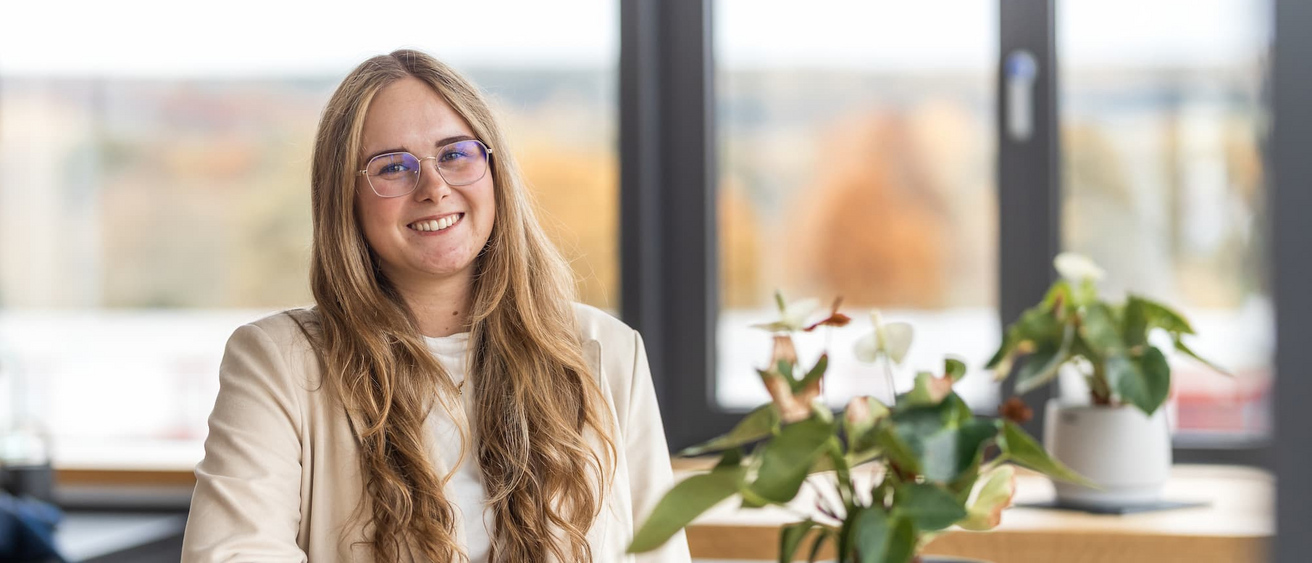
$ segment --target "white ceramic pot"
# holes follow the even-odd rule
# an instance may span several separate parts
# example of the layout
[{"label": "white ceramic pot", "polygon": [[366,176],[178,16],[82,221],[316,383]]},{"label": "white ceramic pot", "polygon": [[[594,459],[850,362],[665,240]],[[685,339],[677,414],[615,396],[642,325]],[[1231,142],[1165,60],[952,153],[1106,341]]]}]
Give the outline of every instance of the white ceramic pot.
[{"label": "white ceramic pot", "polygon": [[1066,405],[1057,400],[1050,400],[1046,407],[1044,442],[1049,454],[1100,487],[1095,489],[1054,480],[1057,496],[1063,504],[1108,508],[1150,503],[1160,499],[1161,491],[1169,477],[1172,461],[1171,434],[1165,410],[1160,408],[1150,417],[1134,406]]}]

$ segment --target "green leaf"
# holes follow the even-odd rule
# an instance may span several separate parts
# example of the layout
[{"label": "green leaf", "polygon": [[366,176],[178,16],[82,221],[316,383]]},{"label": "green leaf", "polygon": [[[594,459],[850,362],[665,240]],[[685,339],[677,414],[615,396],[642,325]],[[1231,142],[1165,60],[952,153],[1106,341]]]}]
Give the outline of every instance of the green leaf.
[{"label": "green leaf", "polygon": [[837,480],[836,486],[845,507],[853,504],[855,496],[850,473],[850,467],[847,462],[841,443],[836,436],[830,436],[827,441],[826,457],[830,459],[835,471]]},{"label": "green leaf", "polygon": [[776,369],[778,374],[781,375],[787,379],[794,393],[795,393],[799,390],[798,383],[799,383],[793,376],[793,365],[787,361],[782,359],[777,361]]},{"label": "green leaf", "polygon": [[804,389],[813,382],[819,380],[824,374],[827,368],[828,357],[826,352],[819,359],[815,365],[803,378],[797,386],[797,390]]},{"label": "green leaf", "polygon": [[967,369],[966,365],[962,360],[948,356],[945,360],[944,372],[947,378],[954,382],[960,381],[965,376]]},{"label": "green leaf", "polygon": [[860,507],[852,520],[852,529],[847,539],[850,543],[850,549],[855,560],[861,563],[883,563],[889,548],[890,530],[888,518],[882,507]]},{"label": "green leaf", "polygon": [[974,531],[986,531],[995,527],[1001,522],[1001,512],[1012,503],[1015,492],[1015,468],[1010,465],[1002,465],[989,472],[967,510],[969,516],[957,523],[961,528]]},{"label": "green leaf", "polygon": [[1148,346],[1141,357],[1137,358],[1137,363],[1144,379],[1148,401],[1139,406],[1148,415],[1159,408],[1166,400],[1169,395],[1171,379],[1171,372],[1169,364],[1163,353],[1156,347]]},{"label": "green leaf", "polygon": [[779,558],[779,563],[790,563],[794,560],[796,552],[806,535],[817,524],[813,520],[809,519],[800,522],[783,526],[780,535]]},{"label": "green leaf", "polygon": [[967,516],[966,508],[958,503],[951,493],[936,485],[925,483],[902,484],[895,488],[895,504],[902,513],[913,521],[918,529],[927,530],[940,530],[948,527]]},{"label": "green leaf", "polygon": [[748,444],[769,436],[780,423],[780,417],[778,409],[773,403],[768,403],[755,409],[743,417],[735,427],[727,434],[715,438],[701,444],[695,445],[678,452],[678,456],[695,456],[710,452],[720,451]]},{"label": "green leaf", "polygon": [[780,290],[776,290],[774,294],[776,304],[781,315],[786,311],[786,302]]},{"label": "green leaf", "polygon": [[1050,342],[1055,342],[1060,339],[1061,331],[1065,323],[1057,319],[1049,309],[1036,307],[1025,311],[1013,326],[1017,329],[1019,341]]},{"label": "green leaf", "polygon": [[1063,328],[1062,339],[1058,348],[1054,351],[1044,351],[1036,353],[1027,359],[1017,376],[1016,394],[1024,394],[1051,381],[1058,375],[1060,367],[1072,358],[1072,350],[1076,337],[1076,332],[1074,324],[1067,323]]},{"label": "green leaf", "polygon": [[921,465],[917,455],[893,427],[888,425],[881,425],[877,433],[876,442],[889,460],[896,464],[903,470],[918,474],[921,472]]},{"label": "green leaf", "polygon": [[664,544],[669,538],[692,522],[695,518],[738,491],[746,472],[746,467],[715,468],[709,473],[692,476],[675,485],[658,503],[636,534],[628,549],[628,553],[638,553],[652,550]]},{"label": "green leaf", "polygon": [[857,451],[849,451],[844,457],[849,467],[856,467],[883,457],[884,452],[878,448],[873,447],[869,449]]},{"label": "green leaf", "polygon": [[761,467],[754,482],[747,489],[764,500],[779,503],[786,503],[795,497],[816,459],[827,447],[827,439],[833,435],[832,425],[816,418],[811,418],[783,427],[778,436],[761,447]]},{"label": "green leaf", "polygon": [[955,417],[954,406],[941,403],[932,405],[909,405],[905,403],[896,407],[891,419],[897,433],[905,440],[922,440],[952,425]]},{"label": "green leaf", "polygon": [[998,444],[1004,455],[1015,462],[1040,472],[1050,477],[1072,483],[1091,487],[1095,485],[1056,460],[1052,459],[1042,447],[1020,427],[1012,422],[1003,420],[998,422],[1002,427],[1002,435],[999,440]]},{"label": "green leaf", "polygon": [[1081,281],[1079,285],[1072,293],[1072,309],[1088,306],[1098,301],[1098,297],[1097,288],[1095,282],[1089,278]]},{"label": "green leaf", "polygon": [[1067,307],[1072,303],[1071,296],[1071,288],[1068,282],[1064,279],[1060,279],[1051,286],[1037,308],[1046,312],[1051,310],[1058,301],[1062,302],[1063,307]]},{"label": "green leaf", "polygon": [[[998,349],[986,364],[985,368],[990,370],[1005,371],[1000,369],[1005,361],[1004,360],[1012,356],[1020,340],[1017,329],[1013,326],[1007,329],[1004,333],[1003,340]],[[1008,374],[1003,373],[999,376],[1004,377]]]},{"label": "green leaf", "polygon": [[831,528],[820,527],[817,532],[811,546],[807,561],[810,563],[814,563],[818,557],[820,551],[823,547],[824,542],[833,536],[833,532]]},{"label": "green leaf", "polygon": [[[874,446],[874,435],[872,430],[878,422],[889,415],[889,410],[883,403],[873,397],[865,396],[856,398],[849,405],[843,416],[844,431],[849,451],[858,451],[870,449]],[[863,411],[855,411],[852,409],[859,409],[863,406]]]},{"label": "green leaf", "polygon": [[1179,337],[1175,337],[1174,342],[1174,347],[1179,351],[1183,353],[1213,370],[1225,376],[1234,377],[1232,373],[1212,362],[1200,356],[1187,346],[1183,342]]},{"label": "green leaf", "polygon": [[951,393],[954,379],[936,377],[931,372],[919,372],[916,377],[913,389],[898,399],[907,406],[930,406],[939,404]]},{"label": "green leaf", "polygon": [[1129,303],[1136,303],[1141,310],[1148,329],[1161,328],[1173,334],[1195,334],[1194,330],[1188,321],[1180,314],[1166,305],[1138,296],[1131,295],[1127,300],[1127,308]]},{"label": "green leaf", "polygon": [[909,563],[913,558],[917,545],[917,539],[918,531],[912,521],[907,518],[892,518],[893,523],[889,539],[887,552],[884,562],[889,563]]},{"label": "green leaf", "polygon": [[1118,328],[1118,324],[1114,312],[1107,306],[1101,303],[1094,303],[1086,309],[1081,330],[1085,342],[1101,357],[1124,353],[1125,345]]},{"label": "green leaf", "polygon": [[923,472],[926,479],[940,483],[950,483],[958,480],[962,474],[981,458],[986,443],[997,436],[998,432],[995,424],[987,420],[972,420],[959,428],[945,429],[923,440],[922,455],[921,459]]},{"label": "green leaf", "polygon": [[739,447],[738,447],[725,451],[715,468],[730,468],[740,466],[744,456],[741,448]]},{"label": "green leaf", "polygon": [[1134,359],[1121,355],[1115,355],[1107,358],[1105,363],[1108,380],[1112,388],[1122,400],[1136,406],[1146,414],[1151,415],[1165,400],[1169,394],[1170,376],[1169,365],[1160,351],[1154,347],[1148,346],[1141,357]]},{"label": "green leaf", "polygon": [[1122,324],[1122,333],[1126,347],[1140,346],[1147,343],[1148,331],[1150,327],[1147,321],[1144,302],[1132,297],[1127,299],[1124,311],[1124,316]]}]

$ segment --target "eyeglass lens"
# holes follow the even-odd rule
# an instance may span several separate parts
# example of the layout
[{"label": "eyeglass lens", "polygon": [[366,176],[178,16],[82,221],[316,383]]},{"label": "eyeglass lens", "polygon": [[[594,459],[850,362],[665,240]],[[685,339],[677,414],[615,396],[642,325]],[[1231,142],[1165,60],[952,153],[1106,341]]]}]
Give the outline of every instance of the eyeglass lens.
[{"label": "eyeglass lens", "polygon": [[[381,196],[397,196],[409,193],[417,187],[421,174],[421,160],[411,153],[402,152],[380,155],[371,159],[366,167],[368,181],[373,189]],[[456,186],[468,185],[481,179],[486,173],[488,156],[484,146],[479,141],[465,140],[442,146],[435,158],[439,174],[449,185]]]}]

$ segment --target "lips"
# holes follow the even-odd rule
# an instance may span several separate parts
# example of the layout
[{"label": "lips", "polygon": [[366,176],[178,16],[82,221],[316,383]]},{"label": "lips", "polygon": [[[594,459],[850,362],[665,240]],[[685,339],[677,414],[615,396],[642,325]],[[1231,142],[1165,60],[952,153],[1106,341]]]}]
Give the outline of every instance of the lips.
[{"label": "lips", "polygon": [[407,227],[414,231],[423,232],[439,232],[444,231],[459,223],[465,213],[454,213],[446,215],[421,219],[410,223]]}]

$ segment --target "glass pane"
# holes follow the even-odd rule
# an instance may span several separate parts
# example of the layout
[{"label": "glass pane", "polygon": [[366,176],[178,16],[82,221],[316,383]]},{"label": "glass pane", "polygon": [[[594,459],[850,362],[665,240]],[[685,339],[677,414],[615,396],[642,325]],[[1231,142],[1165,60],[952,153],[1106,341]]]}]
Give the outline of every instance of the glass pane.
[{"label": "glass pane", "polygon": [[1215,374],[1196,362],[1172,357],[1174,380],[1172,402],[1179,433],[1240,437],[1268,432],[1274,334],[1267,255],[1267,217],[1261,141],[1269,116],[1262,102],[1267,75],[1271,3],[1265,0],[1162,0],[1147,3],[1124,0],[1066,0],[1058,6],[1058,34],[1061,54],[1060,100],[1064,157],[1064,247],[1091,256],[1109,272],[1102,288],[1117,297],[1130,290],[1181,308],[1199,333],[1191,347],[1237,374],[1234,381]]},{"label": "glass pane", "polygon": [[[364,58],[403,46],[426,50],[462,70],[488,92],[502,116],[549,231],[576,269],[583,301],[605,308],[618,308],[618,186],[616,134],[617,3],[603,0],[568,0],[564,4],[502,0],[459,5],[466,22],[498,22],[489,26],[360,25],[359,10],[326,10],[318,3],[254,3],[196,10],[165,2],[6,4],[0,8],[0,396],[0,418],[32,415],[54,435],[59,464],[104,466],[121,459],[172,460],[185,469],[198,462],[225,339],[240,324],[281,308],[310,304],[308,265],[311,231],[308,178],[314,126],[337,81]],[[421,22],[438,7],[425,1],[390,3],[387,10]],[[162,16],[123,18],[127,13]]]},{"label": "glass pane", "polygon": [[996,199],[994,191],[994,73],[997,48],[997,2],[918,2],[821,0],[797,11],[794,4],[774,1],[718,0],[714,6],[719,148],[720,287],[719,352],[715,398],[725,408],[750,408],[769,399],[755,371],[768,361],[770,338],[749,325],[777,317],[772,292],[778,287],[790,300],[813,296],[827,303],[840,296],[854,323],[842,329],[799,336],[799,353],[807,363],[827,347],[832,355],[824,396],[837,407],[856,394],[886,394],[880,367],[856,363],[852,350],[855,340],[872,329],[868,311],[878,307],[887,321],[910,321],[917,332],[911,355],[896,377],[907,388],[914,369],[940,369],[947,352],[964,358],[972,370],[958,390],[977,408],[987,409],[996,402],[997,389],[981,369],[1000,340],[996,302]]}]

